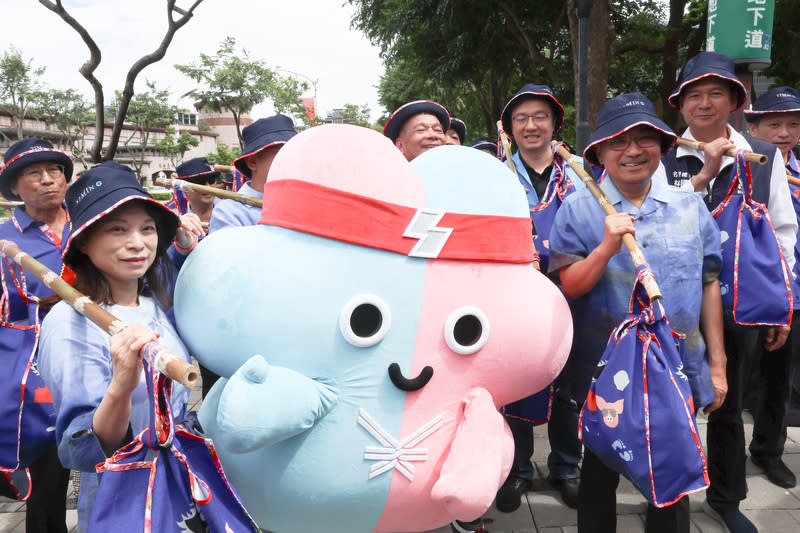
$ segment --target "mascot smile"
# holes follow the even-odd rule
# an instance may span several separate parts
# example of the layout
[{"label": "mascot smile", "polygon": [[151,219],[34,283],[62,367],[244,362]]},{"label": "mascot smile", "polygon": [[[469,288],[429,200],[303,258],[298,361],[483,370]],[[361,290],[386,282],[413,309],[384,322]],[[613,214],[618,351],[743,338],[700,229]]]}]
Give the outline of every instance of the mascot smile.
[{"label": "mascot smile", "polygon": [[421,531],[440,527],[455,519],[471,520],[486,512],[509,471],[514,453],[512,436],[497,408],[543,389],[560,372],[573,339],[569,308],[555,285],[534,269],[530,216],[524,192],[515,176],[499,161],[475,149],[452,146],[435,147],[409,164],[389,140],[372,130],[344,124],[307,129],[283,146],[273,163],[265,190],[262,217],[257,226],[225,229],[209,235],[188,258],[178,278],[175,298],[179,329],[193,356],[221,377],[205,399],[199,417],[206,434],[215,441],[225,472],[259,526],[277,533],[312,531],[347,532]]}]

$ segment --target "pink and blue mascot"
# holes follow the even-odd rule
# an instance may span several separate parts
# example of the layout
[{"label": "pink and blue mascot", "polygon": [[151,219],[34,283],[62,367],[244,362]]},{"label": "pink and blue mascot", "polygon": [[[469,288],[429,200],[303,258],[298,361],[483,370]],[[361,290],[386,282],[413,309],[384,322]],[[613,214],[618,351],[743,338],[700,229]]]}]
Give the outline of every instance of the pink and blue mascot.
[{"label": "pink and blue mascot", "polygon": [[260,527],[273,531],[384,532],[429,530],[456,519],[471,520],[486,512],[509,471],[514,451],[512,436],[497,408],[534,393],[550,383],[564,364],[573,338],[569,310],[557,287],[534,269],[529,208],[518,180],[497,159],[466,147],[444,146],[428,151],[409,164],[388,139],[369,129],[341,124],[307,129],[287,143],[276,156],[265,189],[263,214],[258,226],[223,229],[204,239],[184,264],[175,290],[177,323],[193,354],[220,377],[200,409],[200,423],[217,447],[224,470]]}]

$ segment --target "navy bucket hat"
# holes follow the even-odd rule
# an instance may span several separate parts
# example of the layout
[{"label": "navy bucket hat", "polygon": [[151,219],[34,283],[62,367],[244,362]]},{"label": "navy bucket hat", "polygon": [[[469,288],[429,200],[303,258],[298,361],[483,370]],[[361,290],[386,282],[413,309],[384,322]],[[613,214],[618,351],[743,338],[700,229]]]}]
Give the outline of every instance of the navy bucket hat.
[{"label": "navy bucket hat", "polygon": [[393,112],[387,121],[382,133],[394,143],[399,135],[400,131],[407,120],[416,115],[423,113],[430,114],[436,117],[442,126],[443,133],[450,129],[450,115],[446,108],[437,102],[429,100],[417,100],[403,105]]},{"label": "navy bucket hat", "polygon": [[550,107],[554,115],[555,133],[559,131],[563,125],[564,119],[564,108],[554,95],[552,90],[549,86],[545,85],[526,84],[509,100],[503,109],[501,115],[502,126],[506,134],[512,136],[511,114],[516,106],[526,100],[534,98],[544,99]]},{"label": "navy bucket hat", "polygon": [[215,181],[219,177],[220,173],[213,170],[205,157],[199,157],[188,160],[176,167],[176,179],[185,180],[190,182],[202,184]]},{"label": "navy bucket hat", "polygon": [[744,114],[749,123],[771,114],[791,112],[800,112],[800,93],[792,87],[782,86],[770,90],[759,96],[753,105],[751,110],[745,110]]},{"label": "navy bucket hat", "polygon": [[455,117],[451,116],[449,117],[450,123],[449,129],[455,130],[459,137],[460,143],[463,144],[467,134],[467,130],[465,122]]},{"label": "navy bucket hat", "polygon": [[262,150],[272,146],[284,144],[297,134],[297,132],[291,119],[287,115],[278,114],[274,116],[260,119],[241,130],[245,144],[242,153],[233,163],[236,168],[247,177],[251,177],[251,171],[245,162],[246,158]]},{"label": "navy bucket hat", "polygon": [[490,150],[496,154],[497,152],[497,144],[491,140],[487,138],[483,137],[478,137],[472,141],[471,146],[473,148],[484,150]]},{"label": "navy bucket hat", "polygon": [[673,108],[680,109],[680,97],[684,89],[689,85],[705,78],[714,77],[727,81],[737,94],[737,105],[734,111],[744,106],[747,94],[745,87],[735,74],[734,62],[729,56],[716,52],[701,52],[688,61],[684,67],[679,87],[669,96],[668,101]]},{"label": "navy bucket hat", "polygon": [[37,137],[30,137],[18,141],[10,146],[4,155],[4,165],[0,171],[0,192],[7,200],[20,201],[20,197],[11,192],[12,185],[15,181],[19,171],[30,164],[49,161],[63,165],[66,181],[70,182],[73,171],[73,163],[71,159],[65,152],[55,149],[51,142]]},{"label": "navy bucket hat", "polygon": [[74,265],[73,261],[78,250],[73,245],[74,239],[84,232],[89,226],[127,202],[138,200],[151,203],[158,208],[161,215],[156,222],[160,236],[164,235],[170,243],[174,238],[180,219],[173,211],[151,197],[141,186],[134,172],[128,167],[112,161],[107,161],[93,167],[82,174],[68,190],[65,199],[72,223],[71,231],[63,251],[64,262],[69,266]]},{"label": "navy bucket hat", "polygon": [[638,126],[647,126],[657,131],[661,137],[661,151],[662,155],[669,151],[676,141],[676,136],[672,131],[656,114],[652,102],[639,92],[620,95],[609,100],[600,111],[597,118],[597,125],[582,156],[594,166],[601,167],[594,148],[599,144]]}]

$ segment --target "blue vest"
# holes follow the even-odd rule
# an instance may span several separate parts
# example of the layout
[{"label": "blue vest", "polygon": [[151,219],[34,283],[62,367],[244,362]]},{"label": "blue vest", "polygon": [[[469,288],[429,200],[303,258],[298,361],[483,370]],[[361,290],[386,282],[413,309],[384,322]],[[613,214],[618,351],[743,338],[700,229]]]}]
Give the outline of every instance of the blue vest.
[{"label": "blue vest", "polygon": [[[680,187],[683,182],[691,179],[699,173],[703,166],[703,161],[694,155],[689,155],[678,157],[676,153],[676,146],[661,158],[666,171],[668,184]],[[769,199],[772,168],[771,164],[761,165],[754,164],[750,165],[752,176],[753,192],[752,196],[755,201],[767,205]],[[731,165],[722,170],[720,174],[714,182],[710,192],[704,199],[710,212],[725,198],[730,183],[734,176],[735,165]],[[755,153],[770,154],[775,154],[775,145],[743,134]]]}]

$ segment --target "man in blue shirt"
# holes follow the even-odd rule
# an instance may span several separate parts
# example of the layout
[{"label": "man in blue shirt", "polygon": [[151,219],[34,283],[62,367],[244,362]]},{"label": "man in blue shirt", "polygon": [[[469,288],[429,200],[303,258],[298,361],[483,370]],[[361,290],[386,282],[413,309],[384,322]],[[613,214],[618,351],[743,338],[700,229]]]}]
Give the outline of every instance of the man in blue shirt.
[{"label": "man in blue shirt", "polygon": [[[550,226],[561,201],[569,195],[586,187],[573,170],[554,154],[551,145],[552,138],[564,124],[564,109],[547,85],[526,84],[512,97],[503,109],[501,116],[504,131],[510,132],[518,150],[511,156],[520,182],[525,191],[534,223],[534,244],[539,255],[542,268],[546,272],[549,254],[548,246]],[[577,504],[579,470],[578,466],[581,456],[581,445],[577,435],[578,421],[577,405],[569,398],[568,385],[563,383],[554,394],[548,429],[551,451],[548,457],[549,480],[560,492],[566,505],[574,508]],[[533,476],[533,467],[530,460],[533,453],[533,438],[531,424],[508,415],[507,420],[515,441],[515,456],[508,479],[497,493],[496,506],[501,512],[512,512],[519,507],[522,494],[530,489]]]},{"label": "man in blue shirt", "polygon": [[[291,119],[284,115],[278,114],[271,117],[260,119],[243,129],[242,134],[245,144],[242,154],[233,162],[234,166],[249,179],[237,192],[244,195],[263,199],[263,192],[269,170],[277,153],[286,142],[297,134]],[[209,233],[231,226],[247,226],[257,224],[261,214],[260,208],[244,204],[231,199],[223,199],[215,204],[209,223]]]},{"label": "man in blue shirt", "polygon": [[[68,183],[72,176],[73,166],[71,159],[64,153],[55,149],[48,140],[32,137],[14,143],[4,155],[5,164],[0,172],[0,193],[9,200],[22,201],[23,205],[15,209],[10,219],[0,226],[0,239],[12,241],[35,259],[68,280],[72,278],[72,272],[63,266],[61,252],[70,230],[69,216],[63,203]],[[26,505],[26,533],[66,532],[66,492],[69,479],[69,470],[62,468],[58,456],[54,438],[51,447],[29,466],[31,475],[32,491]],[[7,274],[5,291],[10,300],[10,321],[28,321],[27,308]],[[52,291],[30,274],[26,279],[28,292],[40,298],[53,297]],[[0,493],[14,497],[4,487],[0,487]],[[40,319],[47,312],[40,309]],[[33,347],[23,347],[29,353]],[[5,481],[0,475],[0,486]]]},{"label": "man in blue shirt", "polygon": [[[661,180],[652,179],[662,156],[675,143],[675,135],[656,115],[651,102],[638,92],[612,98],[599,113],[597,127],[583,155],[589,162],[606,169],[608,177],[600,186],[617,213],[608,217],[588,189],[579,191],[568,198],[558,211],[550,236],[550,271],[558,273],[564,294],[569,298],[575,331],[572,350],[560,379],[569,383],[574,401],[583,404],[598,362],[613,330],[627,314],[635,276],[633,263],[627,251],[621,251],[622,237],[626,232],[634,235],[651,267],[663,295],[664,306],[673,329],[686,335],[685,372],[691,386],[695,404],[710,412],[721,405],[725,395],[725,357],[722,338],[722,307],[718,278],[721,265],[720,238],[716,224],[698,195],[670,187]],[[579,491],[578,532],[606,532],[616,530],[615,493],[620,475],[609,469],[589,450],[585,450]],[[648,505],[646,531],[688,532],[690,527],[688,498],[684,497],[672,506],[658,508]]]}]

